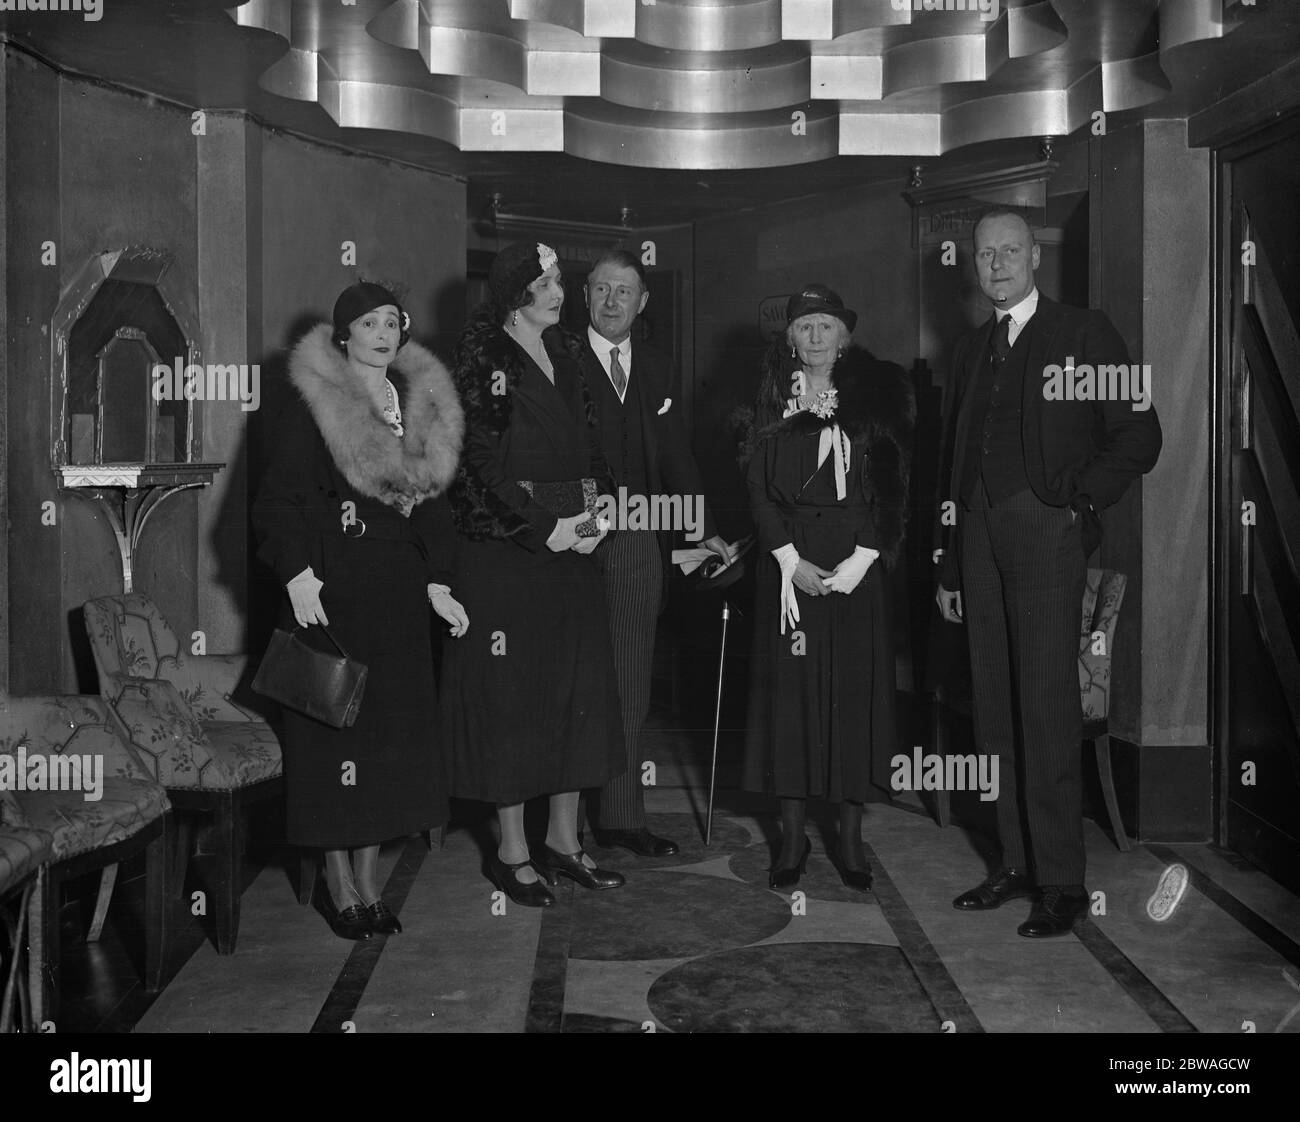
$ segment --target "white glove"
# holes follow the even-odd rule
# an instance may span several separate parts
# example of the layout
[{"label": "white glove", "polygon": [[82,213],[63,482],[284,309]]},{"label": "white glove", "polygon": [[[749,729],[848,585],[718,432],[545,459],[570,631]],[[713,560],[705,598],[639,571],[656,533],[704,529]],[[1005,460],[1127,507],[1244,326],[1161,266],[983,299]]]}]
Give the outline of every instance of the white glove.
[{"label": "white glove", "polygon": [[823,580],[824,586],[830,591],[851,594],[865,576],[871,565],[879,556],[879,551],[857,545],[853,554],[843,560],[835,567],[834,575]]},{"label": "white glove", "polygon": [[290,598],[294,616],[298,624],[305,627],[315,624],[328,625],[328,620],[323,609],[320,598],[320,592],[323,587],[323,582],[316,578],[310,566],[289,581],[286,587]]},{"label": "white glove", "polygon": [[463,606],[450,595],[450,587],[430,582],[427,588],[428,598],[433,609],[438,616],[450,625],[450,632],[453,637],[461,637],[467,632],[469,624],[468,616]]},{"label": "white glove", "polygon": [[792,544],[787,544],[771,552],[780,566],[781,575],[780,598],[780,633],[784,635],[788,616],[792,632],[800,619],[793,581],[793,576],[800,561],[800,557]]}]

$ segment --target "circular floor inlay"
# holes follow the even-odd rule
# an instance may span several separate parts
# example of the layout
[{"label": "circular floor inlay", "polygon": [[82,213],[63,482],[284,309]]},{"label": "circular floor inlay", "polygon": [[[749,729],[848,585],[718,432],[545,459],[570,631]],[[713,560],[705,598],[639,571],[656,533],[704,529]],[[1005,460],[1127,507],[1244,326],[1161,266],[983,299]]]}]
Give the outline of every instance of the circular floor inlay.
[{"label": "circular floor inlay", "polygon": [[628,883],[621,888],[601,891],[575,890],[569,958],[626,961],[687,957],[763,940],[781,931],[792,919],[789,903],[772,893],[718,877],[675,872],[627,869]]},{"label": "circular floor inlay", "polygon": [[845,943],[793,943],[722,951],[675,967],[653,982],[647,999],[656,1021],[675,1032],[939,1032],[941,1021],[898,947]]}]

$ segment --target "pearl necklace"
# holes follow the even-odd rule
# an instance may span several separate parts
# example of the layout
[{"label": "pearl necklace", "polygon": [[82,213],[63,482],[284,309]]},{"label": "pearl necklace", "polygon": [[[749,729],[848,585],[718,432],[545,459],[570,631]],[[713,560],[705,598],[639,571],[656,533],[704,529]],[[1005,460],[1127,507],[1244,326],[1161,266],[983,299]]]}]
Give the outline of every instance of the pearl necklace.
[{"label": "pearl necklace", "polygon": [[384,419],[395,435],[400,438],[404,433],[399,402],[394,388],[389,380],[385,377],[386,405],[382,412]]}]

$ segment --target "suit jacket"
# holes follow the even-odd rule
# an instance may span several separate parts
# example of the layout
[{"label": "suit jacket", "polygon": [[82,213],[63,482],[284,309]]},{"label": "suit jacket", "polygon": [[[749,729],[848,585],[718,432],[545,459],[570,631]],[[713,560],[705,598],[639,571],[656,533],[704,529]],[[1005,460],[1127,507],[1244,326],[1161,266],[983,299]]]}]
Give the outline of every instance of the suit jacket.
[{"label": "suit jacket", "polygon": [[[1036,312],[1025,329],[1029,344],[1022,398],[1022,440],[1026,473],[1036,497],[1050,506],[1067,506],[1077,496],[1088,495],[1097,512],[1116,502],[1138,476],[1155,466],[1163,439],[1154,406],[1141,411],[1125,400],[1092,401],[1046,400],[1044,370],[1047,366],[1128,364],[1130,360],[1123,340],[1103,312],[1060,304],[1040,293]],[[958,500],[969,428],[980,420],[972,417],[971,388],[987,355],[995,320],[991,318],[957,343],[945,409],[944,459],[939,473],[940,501]],[[944,552],[940,583],[950,591],[960,588],[959,570],[950,527],[938,526],[938,537]],[[1089,555],[1100,543],[1102,535],[1100,520],[1084,513],[1083,548]]]},{"label": "suit jacket", "polygon": [[[647,477],[651,494],[704,495],[703,482],[689,443],[682,419],[679,392],[670,358],[654,348],[634,341],[632,345],[631,377],[640,381],[641,418]],[[585,332],[580,360],[585,380],[592,385],[597,380],[608,382],[608,377]],[[707,498],[703,504],[703,540],[714,536],[718,530]],[[671,540],[670,535],[660,534],[661,549],[668,550]],[[668,409],[660,412],[665,403],[670,403]]]}]

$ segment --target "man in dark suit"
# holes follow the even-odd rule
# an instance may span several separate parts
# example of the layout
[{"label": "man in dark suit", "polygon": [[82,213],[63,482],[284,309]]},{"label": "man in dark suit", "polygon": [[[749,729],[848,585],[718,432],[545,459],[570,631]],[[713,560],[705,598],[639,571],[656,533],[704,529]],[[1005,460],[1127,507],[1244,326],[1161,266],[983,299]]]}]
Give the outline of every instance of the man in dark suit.
[{"label": "man in dark suit", "polygon": [[[601,446],[617,485],[630,497],[681,496],[678,509],[697,515],[703,546],[728,561],[729,549],[717,533],[681,418],[670,358],[631,337],[633,325],[650,300],[641,261],[626,251],[612,251],[599,258],[588,275],[585,293],[590,321],[582,360],[584,376],[595,400]],[[626,772],[606,786],[600,794],[596,838],[603,847],[618,845],[644,856],[668,856],[678,851],[675,842],[654,835],[646,828],[639,739],[649,708],[653,651],[671,539],[670,527],[646,529],[620,528],[595,555],[601,566],[609,608],[616,672],[622,708],[628,764]]]},{"label": "man in dark suit", "polygon": [[1039,294],[1033,278],[1041,257],[1032,230],[1020,213],[1007,207],[986,210],[974,228],[975,261],[981,288],[994,305],[995,316],[961,340],[956,351],[946,410],[942,498],[955,502],[957,550],[946,548],[936,600],[945,621],[967,624],[976,740],[980,752],[999,756],[998,830],[1002,863],[983,883],[953,900],[958,910],[987,910],[1017,897],[1036,896],[1021,936],[1041,937],[1065,934],[1087,912],[1080,767],[1082,720],[1077,665],[1086,559],[1101,541],[1098,511],[1116,502],[1136,478],[1155,466],[1162,437],[1147,385],[1137,401],[1132,379],[1113,377],[1073,392],[1076,369],[1129,365],[1125,344],[1104,313],[1067,307]]}]

